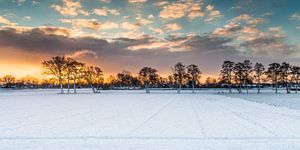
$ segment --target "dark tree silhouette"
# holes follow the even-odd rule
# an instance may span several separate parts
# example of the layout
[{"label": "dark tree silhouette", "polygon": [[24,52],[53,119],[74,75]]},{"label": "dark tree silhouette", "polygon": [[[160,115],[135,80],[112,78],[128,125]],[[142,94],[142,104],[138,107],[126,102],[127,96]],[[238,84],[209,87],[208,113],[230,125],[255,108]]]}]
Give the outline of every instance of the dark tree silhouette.
[{"label": "dark tree silhouette", "polygon": [[220,77],[221,81],[227,84],[228,84],[230,94],[232,91],[232,75],[235,63],[234,65],[234,62],[230,61],[224,61],[222,65],[221,74],[220,72]]},{"label": "dark tree silhouette", "polygon": [[77,80],[85,76],[84,75],[85,64],[75,61],[72,67],[72,75],[71,73],[73,81],[73,85],[74,93],[77,93],[76,86]]},{"label": "dark tree silhouette", "polygon": [[298,89],[300,77],[300,67],[298,66],[293,66],[292,68],[291,66],[291,71],[292,79],[295,83],[295,93],[298,93]]},{"label": "dark tree silhouette", "polygon": [[104,81],[103,74],[102,70],[98,67],[93,68],[95,69],[95,77],[94,81],[95,79],[96,89],[96,93],[100,93],[100,88]]},{"label": "dark tree silhouette", "polygon": [[250,60],[246,60],[242,63],[243,65],[243,82],[246,86],[246,91],[248,95],[249,91],[248,84],[251,83],[252,79],[251,75],[252,71],[252,62],[251,64]]},{"label": "dark tree silhouette", "polygon": [[96,90],[94,86],[96,73],[95,68],[92,66],[88,66],[90,67],[86,67],[84,71],[84,77],[86,81],[92,89],[93,92],[96,93]]},{"label": "dark tree silhouette", "polygon": [[2,81],[4,84],[6,88],[11,88],[14,84],[15,86],[16,80],[16,78],[14,76],[10,75],[6,75],[2,77]]},{"label": "dark tree silhouette", "polygon": [[66,65],[66,61],[65,57],[61,57],[57,56],[56,57],[52,57],[51,59],[47,61],[43,61],[42,63],[43,67],[45,70],[44,74],[55,76],[59,81],[60,86],[61,94],[64,93],[63,88],[63,82],[64,72]]},{"label": "dark tree silhouette", "polygon": [[67,81],[67,92],[70,93],[70,82],[72,73],[73,73],[76,61],[74,59],[70,58],[66,58],[66,62],[65,69],[64,69]]},{"label": "dark tree silhouette", "polygon": [[187,73],[192,82],[192,92],[194,93],[195,84],[197,84],[197,83],[201,76],[200,76],[202,73],[197,65],[192,64],[188,66],[187,67]]},{"label": "dark tree silhouette", "polygon": [[132,85],[132,78],[133,78],[130,72],[129,71],[125,71],[126,70],[122,71],[123,72],[117,74],[117,80],[120,86],[127,88]]},{"label": "dark tree silhouette", "polygon": [[157,70],[150,67],[143,67],[139,72],[139,77],[143,84],[146,90],[146,93],[150,93],[149,87],[155,83],[157,82],[158,78]]},{"label": "dark tree silhouette", "polygon": [[285,85],[286,91],[288,93],[290,93],[290,89],[289,78],[291,66],[289,63],[285,62],[283,62],[280,67],[280,76],[279,78],[281,82]]},{"label": "dark tree silhouette", "polygon": [[275,84],[275,92],[278,93],[278,82],[280,74],[280,64],[278,63],[273,63],[269,64],[269,67],[266,73],[268,78],[272,81],[273,84]]},{"label": "dark tree silhouette", "polygon": [[259,63],[256,63],[253,70],[255,74],[254,76],[257,82],[257,86],[258,90],[257,93],[260,93],[260,88],[261,84],[260,86],[261,82],[261,78],[264,73],[265,69],[263,64]]},{"label": "dark tree silhouette", "polygon": [[174,73],[173,75],[177,85],[177,93],[180,93],[181,92],[181,88],[184,81],[187,75],[186,73],[185,66],[186,65],[184,65],[180,62],[178,62],[174,67],[173,69]]},{"label": "dark tree silhouette", "polygon": [[238,92],[240,93],[242,92],[243,76],[243,63],[239,62],[240,63],[236,63],[234,66],[233,70],[234,74],[234,78],[235,82],[239,85]]}]

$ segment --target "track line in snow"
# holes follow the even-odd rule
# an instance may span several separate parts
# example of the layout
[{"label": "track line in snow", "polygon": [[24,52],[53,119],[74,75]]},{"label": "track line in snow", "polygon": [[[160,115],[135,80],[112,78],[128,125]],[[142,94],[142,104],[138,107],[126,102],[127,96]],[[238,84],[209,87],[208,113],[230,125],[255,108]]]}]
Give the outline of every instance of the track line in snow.
[{"label": "track line in snow", "polygon": [[100,140],[201,140],[205,141],[216,140],[226,141],[233,140],[246,140],[244,141],[253,140],[279,140],[277,141],[286,140],[299,140],[300,143],[300,137],[251,137],[182,137],[170,136],[172,137],[166,136],[167,137],[161,136],[54,136],[52,137],[0,137],[0,141],[7,140],[93,140],[91,139]]},{"label": "track line in snow", "polygon": [[151,120],[161,112],[165,109],[172,103],[176,100],[173,99],[171,100],[165,105],[156,111],[148,118],[140,124],[134,128],[130,131],[129,132],[128,134],[131,134],[135,132]]},{"label": "track line in snow", "polygon": [[228,108],[226,108],[214,102],[213,102],[211,98],[209,98],[205,99],[205,100],[211,103],[213,103],[213,105],[215,105],[220,108],[228,112],[229,112],[234,115],[256,126],[261,128],[270,134],[274,136],[277,136],[276,133],[264,126],[244,116],[236,112],[231,110]]},{"label": "track line in snow", "polygon": [[190,95],[189,98],[190,105],[194,113],[196,118],[199,125],[200,131],[203,137],[206,137],[206,133],[204,132],[203,123],[200,118],[199,114],[197,113],[195,109],[194,104],[192,101],[192,99]]}]

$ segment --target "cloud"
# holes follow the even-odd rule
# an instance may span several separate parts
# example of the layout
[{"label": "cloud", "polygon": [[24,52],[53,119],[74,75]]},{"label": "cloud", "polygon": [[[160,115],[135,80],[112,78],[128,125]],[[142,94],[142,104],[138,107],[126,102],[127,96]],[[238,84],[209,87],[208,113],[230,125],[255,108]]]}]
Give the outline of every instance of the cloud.
[{"label": "cloud", "polygon": [[104,22],[101,22],[96,19],[61,19],[60,21],[67,24],[71,24],[75,29],[80,30],[83,28],[91,29],[92,30],[99,31],[113,29],[119,28],[119,24],[112,22],[108,21]]},{"label": "cloud", "polygon": [[221,12],[219,10],[215,10],[214,6],[210,5],[206,6],[206,13],[204,21],[207,22],[211,22],[216,20],[220,18],[221,16]]},{"label": "cloud", "polygon": [[97,58],[97,56],[96,52],[92,51],[94,50],[82,49],[84,50],[78,50],[69,54],[66,54],[65,57],[70,58],[79,59],[84,57],[88,57],[86,56],[90,55],[94,57]]},{"label": "cloud", "polygon": [[13,26],[18,24],[12,22],[5,18],[1,16],[0,17],[0,24],[8,25]]},{"label": "cloud", "polygon": [[24,16],[22,20],[29,21],[33,20],[32,19],[32,17],[30,16],[25,16],[25,18]]},{"label": "cloud", "polygon": [[154,31],[156,33],[160,34],[164,34],[164,33],[163,29],[159,28],[157,28],[149,27],[149,30]]},{"label": "cloud", "polygon": [[296,51],[295,46],[285,43],[285,38],[286,36],[281,26],[274,27],[270,27],[265,31],[258,28],[258,25],[262,24],[266,22],[263,18],[254,18],[246,13],[241,15],[233,18],[222,28],[217,28],[212,34],[213,36],[224,37],[230,37],[234,41],[228,44],[235,47],[239,51],[246,54],[257,55],[265,54],[266,55],[271,55],[271,56],[283,54],[290,55]]},{"label": "cloud", "polygon": [[110,0],[100,0],[100,2],[106,3],[110,3],[112,1]]},{"label": "cloud", "polygon": [[183,27],[178,24],[174,23],[169,23],[171,24],[166,24],[164,28],[169,31],[175,31],[183,29],[181,28]]},{"label": "cloud", "polygon": [[128,22],[124,22],[121,24],[121,28],[125,29],[126,30],[131,30],[135,31],[139,29],[140,27],[140,25],[135,24]]},{"label": "cloud", "polygon": [[300,20],[300,15],[297,13],[295,13],[288,18],[291,20]]},{"label": "cloud", "polygon": [[[218,19],[222,16],[220,11],[215,9],[212,5],[207,5],[205,8],[204,1],[202,0],[188,0],[184,1],[173,1],[175,2],[162,1],[154,3],[153,5],[161,9],[159,16],[160,17],[164,19],[177,19],[181,18],[186,17],[191,20],[192,20],[199,17],[205,17],[204,20],[206,22],[210,22],[214,21]],[[201,10],[204,8],[206,10]]]},{"label": "cloud", "polygon": [[83,9],[81,4],[80,1],[68,0],[63,0],[63,2],[62,6],[60,5],[58,5],[54,4],[50,6],[54,9],[54,10],[58,12],[64,16],[78,16],[80,14],[85,16],[89,16],[89,13],[85,10]]},{"label": "cloud", "polygon": [[142,26],[148,25],[153,23],[154,22],[151,20],[149,19],[153,18],[153,16],[152,18],[149,14],[148,19],[144,18],[141,14],[138,14],[136,18],[136,24]]},{"label": "cloud", "polygon": [[[236,45],[229,45],[234,41],[231,37],[226,37],[209,34],[204,36],[194,35],[169,36],[161,39],[147,35],[134,31],[129,31],[133,34],[140,34],[138,38],[131,36],[125,36],[121,38],[115,38],[109,41],[100,37],[86,36],[78,35],[75,31],[66,28],[48,27],[8,27],[0,27],[0,52],[4,52],[8,50],[18,50],[18,54],[32,54],[40,60],[53,56],[64,56],[64,55],[81,58],[79,60],[92,65],[96,65],[100,67],[107,73],[113,73],[125,69],[135,71],[139,66],[150,65],[162,71],[169,72],[172,65],[179,61],[185,62],[187,64],[191,63],[198,64],[206,72],[211,72],[215,71],[217,66],[221,64],[223,60],[228,59],[237,60],[246,58],[240,55],[240,51],[236,49]],[[268,44],[272,44],[274,49],[275,45],[271,43],[278,43],[277,48],[289,48],[279,44],[283,37],[275,39],[267,39],[268,36],[263,36],[258,39],[254,39],[241,43],[243,47],[252,47],[257,45],[257,49],[261,44],[266,43],[269,48]],[[285,53],[290,56],[294,53]],[[269,29],[273,32],[275,32],[275,29]],[[242,29],[235,32],[242,32]],[[201,64],[210,64],[209,66]],[[274,36],[278,33],[273,33]],[[116,37],[120,37],[118,34]],[[263,40],[265,42],[259,42]]]},{"label": "cloud", "polygon": [[18,4],[19,6],[23,5],[26,1],[27,0],[13,0],[13,2]]},{"label": "cloud", "polygon": [[272,16],[273,14],[273,12],[267,12],[261,15],[263,17]]},{"label": "cloud", "polygon": [[128,0],[129,3],[143,3],[147,1],[148,0]]},{"label": "cloud", "polygon": [[105,7],[101,8],[95,9],[94,8],[93,13],[100,16],[108,16],[108,14],[114,15],[115,16],[120,15],[119,11],[115,9],[109,9]]}]

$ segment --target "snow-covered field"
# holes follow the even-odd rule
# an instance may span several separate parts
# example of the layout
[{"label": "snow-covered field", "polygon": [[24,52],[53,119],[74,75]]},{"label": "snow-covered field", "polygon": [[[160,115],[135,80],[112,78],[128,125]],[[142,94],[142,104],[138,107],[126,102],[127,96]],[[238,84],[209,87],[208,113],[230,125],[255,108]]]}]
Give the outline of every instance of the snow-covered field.
[{"label": "snow-covered field", "polygon": [[292,100],[299,105],[300,95],[276,95],[271,93],[260,96],[253,94],[248,94],[256,100],[242,96],[234,94],[217,94],[203,91],[193,94],[186,90],[181,94],[176,94],[176,91],[154,91],[150,94],[144,94],[144,91],[104,91],[100,94],[93,94],[89,91],[82,91],[78,94],[62,95],[57,94],[57,90],[39,90],[5,91],[1,90],[0,95],[0,150],[33,149],[46,150],[55,150],[59,149],[68,150],[96,149],[111,150],[173,150],[226,149],[230,150],[239,149],[273,150],[300,149],[300,109],[292,108],[282,105],[273,106],[263,100],[257,100],[268,98],[269,101],[288,101]]}]

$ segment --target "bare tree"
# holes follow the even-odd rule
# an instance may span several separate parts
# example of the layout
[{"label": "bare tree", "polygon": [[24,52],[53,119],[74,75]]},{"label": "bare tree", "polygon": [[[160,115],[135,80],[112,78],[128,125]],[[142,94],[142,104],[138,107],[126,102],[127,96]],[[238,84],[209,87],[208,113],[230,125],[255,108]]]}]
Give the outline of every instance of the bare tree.
[{"label": "bare tree", "polygon": [[139,77],[142,82],[143,83],[146,90],[146,93],[150,93],[149,86],[150,86],[155,83],[158,79],[158,77],[157,70],[150,67],[143,67],[139,72]]},{"label": "bare tree", "polygon": [[239,62],[240,63],[236,63],[234,66],[233,70],[234,74],[234,78],[235,82],[239,85],[238,92],[240,93],[242,92],[243,76],[243,63]]},{"label": "bare tree", "polygon": [[298,66],[293,66],[291,69],[292,80],[296,81],[295,82],[295,93],[298,93],[298,89],[300,77],[300,67]]},{"label": "bare tree", "polygon": [[97,91],[95,92],[100,93],[100,88],[104,81],[103,74],[102,70],[98,67],[95,67],[95,75],[96,89]]},{"label": "bare tree", "polygon": [[256,63],[253,70],[255,74],[254,76],[257,82],[257,85],[258,89],[257,93],[260,93],[260,89],[261,77],[264,73],[265,69],[263,64],[259,63]]},{"label": "bare tree", "polygon": [[92,89],[93,93],[97,93],[96,92],[94,85],[95,79],[96,74],[95,69],[93,66],[88,66],[90,67],[86,67],[84,71],[84,77],[86,81]]},{"label": "bare tree", "polygon": [[126,70],[122,71],[123,72],[117,74],[117,80],[120,86],[122,86],[126,88],[130,88],[128,87],[132,85],[132,79],[133,77],[129,71],[125,71]]},{"label": "bare tree", "polygon": [[233,75],[234,65],[235,65],[234,62],[228,61],[224,61],[222,65],[221,74],[220,72],[220,77],[221,81],[226,83],[227,84],[228,84],[230,94],[232,91],[232,77],[233,79],[232,75],[233,77],[232,73]]},{"label": "bare tree", "polygon": [[252,72],[252,62],[251,64],[250,60],[245,60],[243,63],[243,79],[245,86],[246,84],[246,90],[248,95],[249,91],[248,85],[252,80],[251,74]]},{"label": "bare tree", "polygon": [[10,88],[15,84],[16,80],[16,78],[14,76],[10,75],[6,75],[2,77],[2,81],[4,84],[6,88]]},{"label": "bare tree", "polygon": [[273,84],[275,84],[275,92],[278,93],[278,82],[280,74],[280,64],[278,63],[273,63],[269,64],[269,67],[266,73],[268,78],[272,81]]},{"label": "bare tree", "polygon": [[192,91],[194,94],[195,90],[194,90],[196,82],[198,82],[198,80],[199,80],[201,76],[200,76],[202,73],[197,65],[193,64],[192,64],[188,66],[187,67],[187,73],[192,82]]},{"label": "bare tree", "polygon": [[66,58],[66,62],[65,69],[64,69],[67,81],[67,92],[70,93],[70,84],[71,76],[74,71],[74,69],[76,61],[74,59],[70,58]]},{"label": "bare tree", "polygon": [[184,81],[186,77],[186,74],[185,65],[184,65],[180,62],[179,62],[174,66],[173,71],[174,69],[174,73],[173,75],[176,81],[178,87],[177,88],[177,93],[180,93],[181,92],[181,88]]},{"label": "bare tree", "polygon": [[279,77],[281,82],[284,83],[286,90],[287,93],[290,93],[290,89],[289,78],[291,66],[289,63],[285,62],[283,62],[280,67],[280,77]]},{"label": "bare tree", "polygon": [[83,77],[84,75],[85,64],[83,63],[82,63],[75,61],[72,67],[72,75],[71,73],[73,81],[73,85],[74,93],[78,93],[77,92],[76,88],[77,80]]},{"label": "bare tree", "polygon": [[66,61],[65,57],[61,57],[57,56],[56,57],[52,57],[51,59],[47,61],[43,61],[42,63],[43,67],[45,70],[45,74],[54,76],[59,80],[60,88],[61,92],[59,93],[63,94],[64,93],[63,88],[63,84],[64,70],[66,66]]}]

